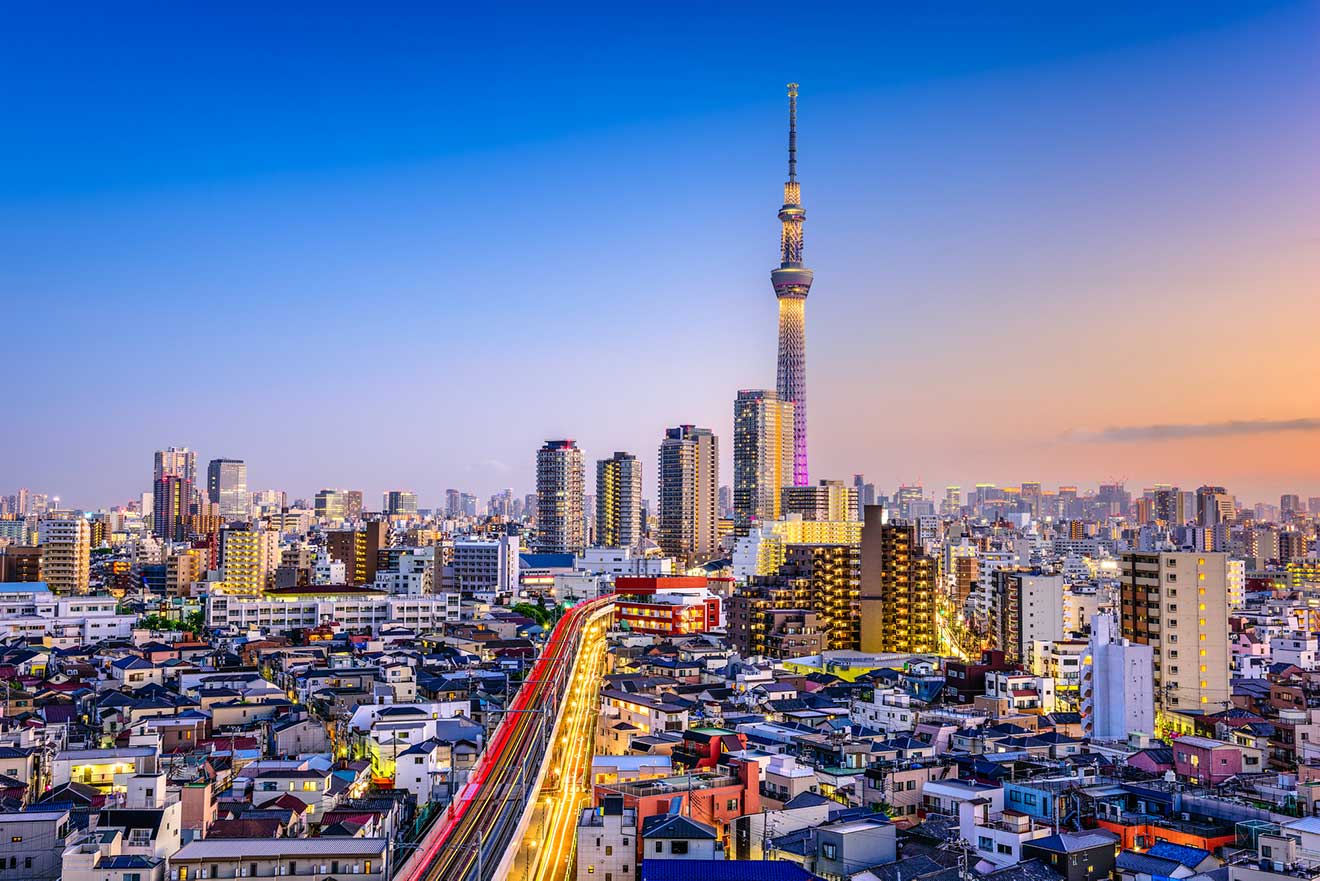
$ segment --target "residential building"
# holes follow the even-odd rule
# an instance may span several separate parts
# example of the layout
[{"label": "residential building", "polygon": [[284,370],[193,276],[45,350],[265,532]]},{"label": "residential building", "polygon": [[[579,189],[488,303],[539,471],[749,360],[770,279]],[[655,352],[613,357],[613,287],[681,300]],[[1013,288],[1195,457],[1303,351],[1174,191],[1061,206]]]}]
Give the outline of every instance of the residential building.
[{"label": "residential building", "polygon": [[446,579],[443,587],[465,595],[494,594],[505,597],[511,597],[517,588],[520,570],[520,538],[516,535],[502,534],[494,539],[467,538],[454,540],[452,562],[445,569]]},{"label": "residential building", "polygon": [[88,593],[90,577],[90,527],[88,521],[79,515],[70,514],[42,519],[39,526],[39,544],[41,551],[41,566],[43,581],[53,593],[64,595],[79,595]]},{"label": "residential building", "polygon": [[61,878],[62,858],[72,828],[70,808],[65,807],[50,810],[10,811],[0,812],[0,880],[5,881],[56,881]]},{"label": "residential building", "polygon": [[[813,632],[823,634],[828,649],[857,650],[860,639],[858,576],[860,552],[856,546],[844,544],[789,545],[784,563],[775,575],[754,577],[749,584],[739,587],[729,600],[727,613],[729,638],[741,652],[762,655],[793,648]],[[801,616],[802,612],[814,612],[814,621]],[[782,611],[793,611],[793,616],[775,616]]]},{"label": "residential building", "polygon": [[190,881],[243,878],[249,881],[281,881],[285,878],[312,875],[343,878],[351,876],[357,881],[389,881],[387,861],[389,843],[388,839],[335,836],[306,838],[208,838],[196,839],[186,844],[170,858],[171,881]]},{"label": "residential building", "polygon": [[620,624],[635,632],[663,636],[674,636],[693,633],[703,633],[718,628],[721,623],[720,598],[711,594],[706,577],[669,576],[665,577],[619,577],[615,579],[616,613]]},{"label": "residential building", "polygon": [[838,480],[820,480],[817,485],[786,487],[782,488],[784,513],[788,515],[799,515],[805,520],[832,521],[853,520],[856,508],[855,489]]},{"label": "residential building", "polygon": [[584,508],[584,469],[582,452],[573,439],[547,440],[537,453],[537,500],[535,549],[540,553],[581,553],[586,545],[586,528]]},{"label": "residential building", "polygon": [[1155,733],[1154,689],[1151,674],[1155,649],[1150,644],[1138,644],[1120,636],[1119,624],[1112,613],[1100,613],[1092,616],[1089,648],[1083,660],[1080,696],[1083,730],[1087,738],[1102,741],[1125,741],[1132,732]]},{"label": "residential building", "polygon": [[335,530],[326,533],[326,549],[331,557],[345,565],[346,583],[350,585],[366,585],[374,582],[378,565],[379,551],[388,545],[388,523],[380,520],[370,520],[359,529]]},{"label": "residential building", "polygon": [[992,620],[997,644],[1005,653],[1008,660],[1015,663],[1029,663],[1032,657],[1032,647],[1035,642],[1054,642],[1064,638],[1064,610],[1063,606],[1064,578],[1062,574],[1056,575],[999,570],[995,574],[995,592],[992,603]]},{"label": "residential building", "polygon": [[659,520],[658,543],[665,553],[692,563],[710,559],[718,550],[718,512],[719,462],[718,439],[710,430],[689,425],[667,429],[659,451]]},{"label": "residential building", "polygon": [[1123,554],[1121,565],[1121,633],[1124,638],[1153,648],[1153,675],[1157,708],[1172,710],[1223,709],[1230,703],[1229,671],[1230,665],[1227,611],[1228,561],[1225,553],[1165,552]]},{"label": "residential building", "polygon": [[154,535],[163,539],[178,541],[186,541],[191,521],[191,507],[193,491],[192,480],[172,474],[165,474],[156,480],[153,490],[152,530]]},{"label": "residential building", "polygon": [[222,530],[220,565],[223,573],[223,592],[237,595],[258,596],[272,585],[275,571],[280,566],[280,533],[255,526],[233,527]]},{"label": "residential building", "polygon": [[615,452],[611,458],[597,461],[596,474],[596,517],[594,545],[609,548],[632,548],[640,546],[643,537],[641,509],[642,483],[642,469],[640,461],[633,455],[625,452]]},{"label": "residential building", "polygon": [[922,552],[915,525],[906,521],[887,522],[882,506],[868,506],[865,511],[865,522],[862,532],[860,563],[860,647],[863,652],[934,652],[938,645],[935,612],[935,598],[937,575],[935,561]]},{"label": "residential building", "polygon": [[608,877],[614,881],[631,881],[638,877],[636,849],[637,821],[635,808],[624,807],[624,799],[621,795],[608,794],[601,799],[598,807],[581,809],[576,829],[576,869],[575,878],[579,881],[604,881]]}]

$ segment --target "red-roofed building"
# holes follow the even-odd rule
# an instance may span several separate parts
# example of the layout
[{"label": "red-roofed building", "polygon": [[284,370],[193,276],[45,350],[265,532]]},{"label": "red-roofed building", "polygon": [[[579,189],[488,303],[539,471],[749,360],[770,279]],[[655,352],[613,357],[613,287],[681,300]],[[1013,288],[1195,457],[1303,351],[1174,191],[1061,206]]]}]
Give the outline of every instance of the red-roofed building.
[{"label": "red-roofed building", "polygon": [[721,600],[710,592],[707,578],[697,576],[630,577],[620,576],[615,580],[616,608],[618,619],[634,631],[665,636],[707,632],[720,626]]}]

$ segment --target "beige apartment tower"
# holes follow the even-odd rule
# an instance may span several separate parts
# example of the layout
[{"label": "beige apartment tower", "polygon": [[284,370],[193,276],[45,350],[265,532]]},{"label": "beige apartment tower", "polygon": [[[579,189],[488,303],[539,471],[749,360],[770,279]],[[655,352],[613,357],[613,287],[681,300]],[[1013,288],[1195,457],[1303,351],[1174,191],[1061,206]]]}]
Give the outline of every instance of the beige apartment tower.
[{"label": "beige apartment tower", "polygon": [[91,529],[89,523],[80,516],[70,514],[42,520],[39,526],[39,543],[41,550],[41,568],[44,581],[52,592],[63,595],[79,595],[88,593],[90,574],[90,545]]},{"label": "beige apartment tower", "polygon": [[1120,621],[1121,635],[1136,644],[1149,645],[1153,650],[1153,671],[1156,707],[1173,711],[1217,711],[1230,705],[1228,613],[1228,554],[1203,552],[1124,553],[1121,564]]}]

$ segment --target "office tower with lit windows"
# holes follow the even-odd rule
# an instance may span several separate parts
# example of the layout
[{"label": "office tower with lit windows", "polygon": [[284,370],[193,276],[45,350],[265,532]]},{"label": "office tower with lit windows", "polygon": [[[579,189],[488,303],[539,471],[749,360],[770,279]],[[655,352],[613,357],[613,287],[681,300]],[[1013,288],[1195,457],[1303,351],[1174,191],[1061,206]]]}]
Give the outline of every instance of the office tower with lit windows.
[{"label": "office tower with lit windows", "polygon": [[611,458],[596,461],[595,528],[595,544],[604,547],[630,548],[638,546],[642,539],[641,500],[642,484],[642,464],[634,455],[624,452],[615,452]]},{"label": "office tower with lit windows", "polygon": [[537,492],[537,527],[535,547],[539,553],[560,553],[581,554],[586,544],[584,509],[585,480],[583,454],[573,439],[549,440],[538,450],[536,462]]},{"label": "office tower with lit windows", "polygon": [[416,516],[418,511],[417,494],[411,491],[401,490],[391,490],[384,493],[383,502],[383,512],[389,516]]},{"label": "office tower with lit windows", "polygon": [[1197,523],[1203,527],[1213,527],[1230,519],[1234,516],[1234,509],[1233,500],[1224,487],[1204,485],[1196,490],[1196,510]]},{"label": "office tower with lit windows", "polygon": [[173,474],[165,474],[156,481],[153,493],[152,529],[155,536],[174,541],[186,541],[191,519],[191,502],[193,486],[190,479]]},{"label": "office tower with lit windows", "polygon": [[904,521],[888,522],[881,506],[867,506],[862,532],[860,566],[860,642],[862,652],[885,652],[914,653],[937,652],[939,644],[935,604],[938,577],[936,561],[922,553],[917,526]]},{"label": "office tower with lit windows", "polygon": [[814,486],[787,486],[782,488],[782,506],[784,515],[799,515],[805,520],[828,521],[843,521],[853,519],[856,509],[855,490],[842,481],[832,480],[821,480]]},{"label": "office tower with lit windows", "polygon": [[941,515],[947,517],[956,517],[960,516],[962,507],[961,490],[960,486],[947,486],[945,492],[945,496],[941,506]]},{"label": "office tower with lit windows", "polygon": [[718,548],[718,510],[719,462],[718,439],[709,429],[684,425],[667,430],[659,449],[658,543],[665,553],[691,563],[712,559]]},{"label": "office tower with lit windows", "polygon": [[88,522],[83,517],[72,514],[61,514],[41,521],[38,534],[41,553],[41,569],[43,579],[52,592],[63,595],[81,595],[88,593],[90,576],[90,540],[91,530]]},{"label": "office tower with lit windows", "polygon": [[792,484],[794,477],[794,408],[791,402],[781,401],[775,390],[739,390],[734,403],[733,498],[733,513],[736,532],[746,534],[754,523],[779,519],[782,513],[781,488]]},{"label": "office tower with lit windows", "polygon": [[314,501],[314,511],[317,518],[322,520],[335,521],[345,519],[345,510],[346,494],[344,490],[330,489],[322,489],[316,493]]},{"label": "office tower with lit windows", "polygon": [[1154,658],[1153,672],[1157,707],[1174,711],[1222,710],[1230,706],[1230,659],[1228,617],[1229,561],[1226,553],[1191,552],[1123,553],[1120,565],[1120,634],[1134,643],[1152,646]]},{"label": "office tower with lit windows", "polygon": [[252,498],[248,491],[246,465],[242,459],[212,459],[207,466],[207,495],[209,502],[218,506],[221,518],[227,520],[246,520],[251,516]]},{"label": "office tower with lit windows", "polygon": [[794,463],[792,485],[805,486],[809,481],[807,429],[806,354],[805,306],[813,279],[813,272],[803,265],[803,230],[805,212],[801,204],[800,187],[796,174],[796,123],[797,83],[788,84],[789,111],[788,179],[784,186],[784,202],[778,215],[781,223],[781,265],[770,273],[779,308],[777,383],[776,388],[780,400],[793,406]]}]

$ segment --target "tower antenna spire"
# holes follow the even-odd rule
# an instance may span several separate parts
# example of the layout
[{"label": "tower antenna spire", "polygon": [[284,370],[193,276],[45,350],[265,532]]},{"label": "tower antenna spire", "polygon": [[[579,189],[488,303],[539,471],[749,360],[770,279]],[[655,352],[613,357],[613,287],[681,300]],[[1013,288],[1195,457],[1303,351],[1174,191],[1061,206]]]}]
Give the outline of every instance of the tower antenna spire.
[{"label": "tower antenna spire", "polygon": [[799,85],[791,82],[787,87],[789,103],[788,179],[784,185],[784,202],[778,214],[781,225],[781,265],[770,273],[779,306],[779,342],[776,389],[780,400],[793,404],[793,486],[807,486],[809,477],[807,435],[805,304],[813,279],[813,273],[803,265],[803,227],[805,212],[801,204],[800,186],[796,176],[796,102]]},{"label": "tower antenna spire", "polygon": [[789,129],[788,152],[788,178],[790,182],[796,181],[796,100],[798,92],[798,83],[790,83],[786,86],[789,100]]}]

